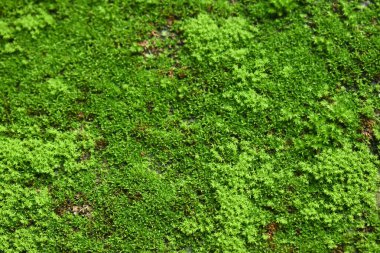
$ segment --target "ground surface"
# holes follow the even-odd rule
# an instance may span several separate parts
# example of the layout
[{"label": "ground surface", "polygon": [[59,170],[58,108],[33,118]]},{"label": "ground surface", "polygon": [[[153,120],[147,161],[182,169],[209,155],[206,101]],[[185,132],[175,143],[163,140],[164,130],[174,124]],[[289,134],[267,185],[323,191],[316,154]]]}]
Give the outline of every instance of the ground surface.
[{"label": "ground surface", "polygon": [[40,1],[1,0],[0,5],[0,252],[336,252],[380,252],[380,224],[377,203],[380,127],[380,34],[379,21],[380,5],[374,1],[313,1],[309,0],[231,1],[216,0],[178,1],[102,1],[80,0]]}]

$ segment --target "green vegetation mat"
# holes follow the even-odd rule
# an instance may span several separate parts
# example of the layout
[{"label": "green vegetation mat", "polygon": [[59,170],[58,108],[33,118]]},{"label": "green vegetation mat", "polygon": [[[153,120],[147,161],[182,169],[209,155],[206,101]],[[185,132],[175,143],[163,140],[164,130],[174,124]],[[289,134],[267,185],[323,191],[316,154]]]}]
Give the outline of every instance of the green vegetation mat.
[{"label": "green vegetation mat", "polygon": [[129,0],[0,0],[0,252],[232,252],[334,252],[380,252],[379,184],[380,150],[380,7],[379,1],[245,0]]}]

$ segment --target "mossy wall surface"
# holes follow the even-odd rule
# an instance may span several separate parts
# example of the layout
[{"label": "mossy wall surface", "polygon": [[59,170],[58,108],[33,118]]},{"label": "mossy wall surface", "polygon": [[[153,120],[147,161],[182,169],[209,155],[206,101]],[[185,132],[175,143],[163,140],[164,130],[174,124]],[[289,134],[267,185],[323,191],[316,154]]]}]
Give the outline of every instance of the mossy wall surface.
[{"label": "mossy wall surface", "polygon": [[144,1],[92,0],[1,0],[0,5],[0,252],[302,252],[380,252],[379,186],[380,150],[380,4],[375,1],[349,1],[271,0],[267,1],[155,0]]}]

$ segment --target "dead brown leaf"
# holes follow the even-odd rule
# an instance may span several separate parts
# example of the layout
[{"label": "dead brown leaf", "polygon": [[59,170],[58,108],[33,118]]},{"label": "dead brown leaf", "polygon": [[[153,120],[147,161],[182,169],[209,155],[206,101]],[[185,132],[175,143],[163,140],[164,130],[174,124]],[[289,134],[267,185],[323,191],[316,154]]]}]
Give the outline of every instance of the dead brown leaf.
[{"label": "dead brown leaf", "polygon": [[149,42],[146,40],[143,41],[138,43],[139,46],[146,48],[148,46]]}]

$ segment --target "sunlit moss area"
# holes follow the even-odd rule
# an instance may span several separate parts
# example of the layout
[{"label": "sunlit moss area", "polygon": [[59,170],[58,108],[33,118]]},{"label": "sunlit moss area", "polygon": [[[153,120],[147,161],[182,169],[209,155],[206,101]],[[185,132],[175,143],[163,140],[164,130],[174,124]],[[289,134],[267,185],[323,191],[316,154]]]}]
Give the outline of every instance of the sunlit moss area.
[{"label": "sunlit moss area", "polygon": [[0,0],[0,252],[172,252],[191,253],[226,252],[333,253],[380,252],[380,4],[376,1],[340,0],[329,1],[294,0]]}]

